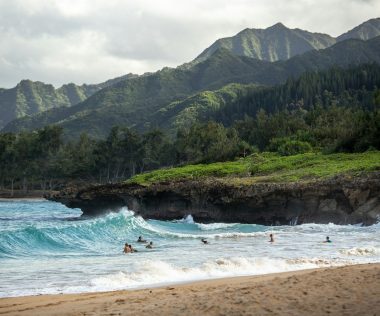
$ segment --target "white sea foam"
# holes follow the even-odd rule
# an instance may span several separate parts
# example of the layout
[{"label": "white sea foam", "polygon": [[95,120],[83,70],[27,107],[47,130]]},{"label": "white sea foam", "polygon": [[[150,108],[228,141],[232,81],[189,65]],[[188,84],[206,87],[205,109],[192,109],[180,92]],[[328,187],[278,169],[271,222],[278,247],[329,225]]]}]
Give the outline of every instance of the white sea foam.
[{"label": "white sea foam", "polygon": [[348,249],[344,249],[340,250],[340,253],[351,256],[372,256],[380,254],[380,249],[375,247],[370,246],[368,247],[356,247]]},{"label": "white sea foam", "polygon": [[195,224],[197,225],[199,229],[207,231],[211,230],[215,230],[229,228],[233,227],[240,224],[233,223],[229,224],[223,223],[216,223],[204,224],[199,223]]},{"label": "white sea foam", "polygon": [[187,233],[182,233],[165,230],[160,229],[153,226],[146,222],[141,224],[141,226],[148,230],[157,234],[162,237],[167,237],[189,239],[193,239],[208,238],[212,239],[227,238],[253,237],[261,236],[265,236],[268,234],[265,232],[253,232],[249,233],[237,232],[213,233],[215,234],[209,233],[201,233],[197,232]]},{"label": "white sea foam", "polygon": [[264,258],[251,258],[237,257],[235,258],[223,258],[207,261],[200,265],[195,267],[178,267],[164,261],[153,261],[149,260],[141,262],[137,270],[129,272],[125,271],[96,278],[91,281],[91,287],[99,291],[124,289],[149,286],[166,283],[175,283],[225,277],[249,275],[258,275],[272,273],[298,270],[303,269],[342,265],[346,263],[331,261],[320,259],[291,260]]},{"label": "white sea foam", "polygon": [[188,215],[183,218],[183,219],[175,221],[177,222],[190,224],[194,224],[195,223],[193,218],[191,214]]}]

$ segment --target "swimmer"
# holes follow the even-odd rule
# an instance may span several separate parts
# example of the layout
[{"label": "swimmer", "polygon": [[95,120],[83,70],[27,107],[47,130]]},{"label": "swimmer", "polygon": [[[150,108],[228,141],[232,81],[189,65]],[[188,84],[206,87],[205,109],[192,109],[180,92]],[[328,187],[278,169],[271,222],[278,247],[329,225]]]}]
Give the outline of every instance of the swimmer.
[{"label": "swimmer", "polygon": [[144,243],[148,242],[147,241],[143,239],[142,240],[142,236],[139,236],[137,242]]},{"label": "swimmer", "polygon": [[151,249],[153,248],[153,242],[151,241],[146,247],[146,248]]},{"label": "swimmer", "polygon": [[332,242],[329,237],[330,236],[327,236],[325,241],[323,242],[326,243],[331,243]]},{"label": "swimmer", "polygon": [[273,243],[274,242],[274,238],[273,234],[270,234],[269,238],[270,236],[270,238],[269,242]]},{"label": "swimmer", "polygon": [[203,238],[200,240],[204,243],[202,244],[209,244],[209,242],[204,238]]},{"label": "swimmer", "polygon": [[125,244],[123,252],[126,253],[131,253],[132,252],[131,247],[128,243],[125,243]]}]

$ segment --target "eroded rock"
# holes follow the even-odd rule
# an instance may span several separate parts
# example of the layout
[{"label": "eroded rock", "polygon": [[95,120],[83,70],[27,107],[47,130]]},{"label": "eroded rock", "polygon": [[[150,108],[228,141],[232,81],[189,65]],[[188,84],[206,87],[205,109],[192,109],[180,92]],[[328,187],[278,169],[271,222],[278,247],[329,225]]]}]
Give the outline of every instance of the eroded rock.
[{"label": "eroded rock", "polygon": [[257,183],[236,186],[226,178],[222,179],[193,180],[159,183],[145,187],[134,184],[118,184],[95,186],[80,190],[66,190],[47,198],[63,203],[69,207],[79,207],[86,214],[94,214],[118,209],[125,206],[146,218],[169,220],[181,218],[189,214],[193,216],[196,221],[205,222],[229,222],[252,223],[269,225],[303,223],[320,223],[351,224],[362,223],[369,225],[377,222],[380,216],[380,171],[356,176],[341,176],[326,180],[290,183]]}]

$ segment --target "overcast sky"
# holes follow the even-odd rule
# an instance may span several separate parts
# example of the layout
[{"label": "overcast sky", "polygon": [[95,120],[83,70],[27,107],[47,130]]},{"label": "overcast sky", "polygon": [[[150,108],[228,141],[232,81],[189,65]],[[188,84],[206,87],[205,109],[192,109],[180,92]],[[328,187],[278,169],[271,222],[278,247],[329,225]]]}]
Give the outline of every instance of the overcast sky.
[{"label": "overcast sky", "polygon": [[139,74],[160,69],[165,66],[176,66],[193,59],[204,49],[220,37],[232,36],[244,28],[265,28],[280,21],[290,28],[300,28],[315,32],[321,32],[336,36],[371,18],[380,16],[380,0],[187,0],[0,0],[0,87],[13,87],[22,79],[37,80],[53,84],[58,87],[64,83],[96,83],[131,72]]}]

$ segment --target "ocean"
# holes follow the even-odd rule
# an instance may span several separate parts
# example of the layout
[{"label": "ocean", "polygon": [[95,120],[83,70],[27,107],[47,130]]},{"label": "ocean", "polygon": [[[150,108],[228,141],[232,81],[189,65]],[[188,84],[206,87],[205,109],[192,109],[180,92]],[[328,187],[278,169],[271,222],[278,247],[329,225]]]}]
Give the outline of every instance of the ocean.
[{"label": "ocean", "polygon": [[[313,268],[380,262],[380,224],[366,227],[359,225],[310,224],[281,226],[264,226],[252,224],[231,224],[221,223],[203,224],[194,222],[190,213],[186,218],[173,221],[145,220],[124,207],[120,212],[91,218],[82,217],[79,209],[70,209],[58,203],[47,201],[0,201],[0,297],[46,294],[75,293],[140,288],[215,278],[263,274]],[[124,255],[123,248],[126,242],[131,243],[139,252]],[[145,245],[135,242],[139,236],[154,243],[154,249],[146,249]],[[270,233],[274,234],[275,243],[268,242]],[[333,243],[323,243],[327,235]],[[210,243],[206,245],[200,241],[205,237]]]}]

